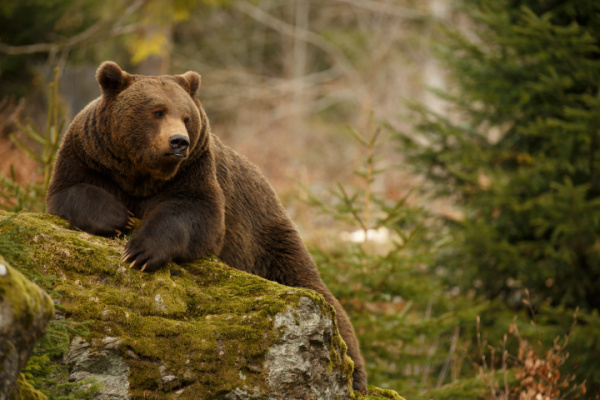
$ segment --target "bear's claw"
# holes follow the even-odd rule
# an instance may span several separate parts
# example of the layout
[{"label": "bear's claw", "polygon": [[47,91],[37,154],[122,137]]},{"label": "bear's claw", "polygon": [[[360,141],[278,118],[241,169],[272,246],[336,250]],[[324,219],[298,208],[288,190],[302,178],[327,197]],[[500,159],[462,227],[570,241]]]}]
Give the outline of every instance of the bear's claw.
[{"label": "bear's claw", "polygon": [[155,245],[152,241],[144,240],[143,235],[141,237],[139,232],[126,244],[124,254],[123,260],[132,261],[130,267],[136,266],[143,266],[141,270],[153,271],[158,269],[167,264],[171,259],[162,251],[160,246]]},{"label": "bear's claw", "polygon": [[126,227],[128,230],[134,227],[135,225],[135,220],[134,220],[130,217],[129,217],[127,222]]}]

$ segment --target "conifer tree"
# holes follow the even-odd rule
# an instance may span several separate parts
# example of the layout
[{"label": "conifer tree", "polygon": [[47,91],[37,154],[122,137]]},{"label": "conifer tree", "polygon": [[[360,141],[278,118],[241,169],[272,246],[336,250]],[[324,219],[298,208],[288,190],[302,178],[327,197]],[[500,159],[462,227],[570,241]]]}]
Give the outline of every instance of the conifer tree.
[{"label": "conifer tree", "polygon": [[447,112],[437,113],[422,106],[415,106],[418,116],[417,133],[401,134],[402,151],[415,166],[433,182],[437,195],[449,197],[463,212],[464,217],[448,221],[456,241],[438,260],[464,288],[475,288],[490,299],[502,294],[506,301],[520,302],[517,289],[528,288],[537,299],[551,305],[578,306],[588,310],[600,308],[600,2],[596,0],[464,0],[463,5],[471,23],[461,31],[449,29],[439,50],[442,61],[449,69],[449,90],[440,94],[448,106]]}]

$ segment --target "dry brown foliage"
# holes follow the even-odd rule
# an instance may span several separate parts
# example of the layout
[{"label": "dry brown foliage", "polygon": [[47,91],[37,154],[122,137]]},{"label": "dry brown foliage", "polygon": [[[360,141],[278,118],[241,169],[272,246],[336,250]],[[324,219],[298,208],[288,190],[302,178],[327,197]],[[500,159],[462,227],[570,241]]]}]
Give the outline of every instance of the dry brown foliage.
[{"label": "dry brown foliage", "polygon": [[[544,350],[541,336],[535,346],[520,334],[515,317],[501,343],[501,349],[496,348],[481,341],[479,327],[480,321],[477,317],[477,337],[481,359],[476,365],[480,377],[489,389],[486,399],[501,400],[568,400],[582,398],[586,393],[586,382],[577,382],[575,374],[571,372],[561,373],[561,368],[569,357],[567,346],[577,322],[577,309],[573,316],[573,322],[569,332],[563,337],[556,337],[551,347]],[[506,346],[509,335],[518,341],[518,352],[516,356],[509,354]],[[530,323],[537,329],[535,318],[535,311],[529,299],[529,293],[526,289],[526,299],[522,301],[529,309],[533,317]],[[489,361],[485,354],[484,349],[489,350]],[[501,359],[497,358],[496,353],[501,353]]]},{"label": "dry brown foliage", "polygon": [[510,392],[509,399],[529,400],[577,399],[586,394],[585,382],[577,383],[575,374],[569,373],[562,375],[560,369],[570,355],[566,349],[571,332],[561,341],[559,337],[555,338],[552,347],[546,350],[543,354],[539,355],[537,350],[525,339],[520,336],[515,323],[511,325],[512,334],[519,340],[519,349],[516,361],[516,370],[515,377],[519,383]]}]

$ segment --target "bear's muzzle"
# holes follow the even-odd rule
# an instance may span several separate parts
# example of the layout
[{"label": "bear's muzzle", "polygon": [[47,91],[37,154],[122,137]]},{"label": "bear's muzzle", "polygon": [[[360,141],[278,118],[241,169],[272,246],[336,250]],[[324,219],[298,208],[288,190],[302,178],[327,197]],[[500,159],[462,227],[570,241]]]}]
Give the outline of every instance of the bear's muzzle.
[{"label": "bear's muzzle", "polygon": [[190,145],[190,141],[186,136],[180,135],[172,135],[168,141],[172,151],[171,155],[181,158],[187,157],[187,151]]}]

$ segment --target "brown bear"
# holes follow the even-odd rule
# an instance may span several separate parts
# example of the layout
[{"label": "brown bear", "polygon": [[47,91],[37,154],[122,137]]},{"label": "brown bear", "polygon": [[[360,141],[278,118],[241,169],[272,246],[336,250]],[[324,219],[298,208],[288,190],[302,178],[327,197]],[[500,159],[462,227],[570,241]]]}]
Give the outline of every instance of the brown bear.
[{"label": "brown bear", "polygon": [[124,72],[115,62],[104,62],[98,70],[97,77],[102,95],[79,113],[68,128],[58,155],[46,201],[48,212],[66,219],[73,226],[93,234],[111,236],[131,228],[130,214],[142,220],[141,227],[126,244],[123,259],[142,269],[149,271],[155,270],[172,261],[181,262],[192,261],[212,252],[230,266],[285,285],[312,289],[320,293],[335,308],[340,333],[348,348],[348,354],[354,362],[353,387],[359,390],[366,390],[366,374],[357,339],[349,319],[339,303],[325,286],[300,236],[270,185],[257,167],[228,147],[212,134],[207,117],[196,96],[200,85],[200,76],[194,72],[171,76],[140,76]]}]

